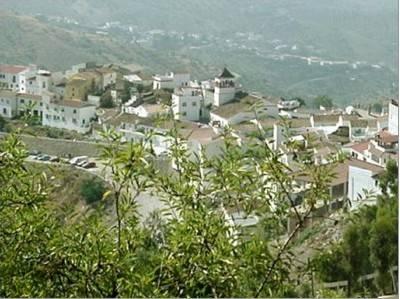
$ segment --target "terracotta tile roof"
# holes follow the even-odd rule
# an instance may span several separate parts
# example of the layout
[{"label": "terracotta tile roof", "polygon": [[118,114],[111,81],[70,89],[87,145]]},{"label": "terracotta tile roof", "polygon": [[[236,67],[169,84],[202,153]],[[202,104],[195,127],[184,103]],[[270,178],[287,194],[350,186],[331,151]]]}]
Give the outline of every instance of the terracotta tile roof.
[{"label": "terracotta tile roof", "polygon": [[370,163],[356,159],[351,159],[349,162],[349,166],[351,166],[367,170],[371,171],[373,175],[378,175],[382,174],[385,170],[384,167],[383,167]]},{"label": "terracotta tile roof", "polygon": [[29,99],[39,101],[43,100],[42,99],[42,97],[38,95],[34,95],[25,93],[18,93],[17,96],[18,98],[25,99]]},{"label": "terracotta tile roof", "polygon": [[209,143],[215,140],[220,136],[211,128],[196,128],[192,130],[191,130],[189,134],[185,137],[189,140],[195,140],[204,145]]},{"label": "terracotta tile roof", "polygon": [[166,108],[162,105],[158,104],[143,104],[142,106],[147,112],[152,113],[162,113],[166,112]]},{"label": "terracotta tile roof", "polygon": [[351,145],[351,149],[357,152],[361,153],[366,150],[368,149],[369,141],[364,142],[355,144],[352,147]]},{"label": "terracotta tile roof", "polygon": [[377,121],[378,120],[372,119],[358,119],[354,120],[350,120],[350,123],[353,128],[365,128],[369,127],[371,128],[375,128],[378,126]]},{"label": "terracotta tile roof", "polygon": [[13,65],[0,65],[0,73],[4,73],[17,74],[28,69],[29,68],[25,66]]},{"label": "terracotta tile roof", "polygon": [[387,143],[393,143],[398,142],[398,135],[394,135],[390,133],[386,130],[381,130],[376,136],[376,138],[380,139],[382,142]]},{"label": "terracotta tile roof", "polygon": [[314,123],[315,124],[336,124],[339,120],[339,116],[341,115],[313,115]]},{"label": "terracotta tile roof", "polygon": [[249,95],[242,98],[239,100],[235,100],[229,103],[223,105],[211,111],[211,113],[213,113],[220,116],[225,118],[229,118],[234,116],[239,113],[244,112],[250,112],[250,108],[256,103],[262,100],[260,100],[252,96]]},{"label": "terracotta tile roof", "polygon": [[[334,186],[342,184],[345,184],[348,180],[349,167],[351,166],[371,171],[373,176],[382,174],[384,172],[384,168],[367,162],[355,159],[348,159],[343,162],[336,165],[333,170],[334,177],[328,186]],[[295,173],[295,178],[300,181],[309,182],[312,180],[309,176],[302,174],[296,175]],[[328,167],[326,166],[319,166],[322,167]]]},{"label": "terracotta tile roof", "polygon": [[80,108],[93,106],[95,106],[89,103],[84,102],[75,100],[62,100],[64,101],[59,101],[54,103],[60,106],[76,108]]}]

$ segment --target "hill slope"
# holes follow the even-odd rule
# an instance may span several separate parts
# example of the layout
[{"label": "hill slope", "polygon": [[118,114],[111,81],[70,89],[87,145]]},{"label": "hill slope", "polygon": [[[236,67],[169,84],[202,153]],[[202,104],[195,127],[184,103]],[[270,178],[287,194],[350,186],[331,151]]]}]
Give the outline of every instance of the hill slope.
[{"label": "hill slope", "polygon": [[[75,27],[51,21],[51,27],[65,29],[75,36],[92,36],[89,40],[94,43],[92,53],[86,53],[88,48],[79,41],[67,52],[71,57],[78,56],[85,61],[88,56],[101,61],[117,58],[143,64],[158,72],[183,66],[194,71],[195,76],[202,79],[214,74],[223,66],[227,65],[242,76],[241,80],[246,87],[274,95],[312,97],[321,94],[330,94],[338,104],[346,104],[351,102],[375,101],[378,96],[395,96],[397,87],[397,37],[396,20],[397,2],[393,0],[378,2],[374,0],[256,0],[206,0],[198,1],[176,0],[148,0],[144,1],[118,0],[101,1],[93,0],[5,0],[0,2],[0,9],[10,9],[27,14],[70,18],[80,23]],[[107,31],[114,39],[110,46],[108,37],[100,41],[98,36],[89,33],[97,30],[107,22],[118,22],[118,26]],[[51,60],[51,64],[58,65],[45,51],[43,61]],[[6,49],[14,58],[19,56],[12,52],[13,45],[9,45]],[[313,63],[307,63],[307,58],[317,58]],[[137,40],[145,41],[145,44],[130,43]],[[151,31],[163,32],[158,35]],[[0,37],[0,45],[4,37]]]},{"label": "hill slope", "polygon": [[155,71],[159,70],[162,71],[168,68],[171,64],[190,69],[192,68],[190,61],[185,61],[172,56],[167,55],[162,57],[153,51],[146,49],[134,44],[124,43],[117,39],[110,37],[78,31],[68,30],[39,21],[36,17],[18,15],[10,13],[4,11],[0,11],[0,28],[7,28],[0,33],[0,63],[25,64],[33,63],[46,66],[51,70],[68,69],[71,65],[89,61],[95,61],[99,63],[119,62],[129,64],[134,64],[150,68]]}]

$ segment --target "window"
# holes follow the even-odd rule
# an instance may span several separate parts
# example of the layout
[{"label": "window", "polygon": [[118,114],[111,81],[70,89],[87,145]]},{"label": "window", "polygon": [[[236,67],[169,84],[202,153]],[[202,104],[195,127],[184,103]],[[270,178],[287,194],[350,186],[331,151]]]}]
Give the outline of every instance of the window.
[{"label": "window", "polygon": [[78,121],[74,118],[73,117],[72,121],[75,125],[77,122]]},{"label": "window", "polygon": [[62,117],[62,121],[64,121],[65,123],[66,120],[64,116]]},{"label": "window", "polygon": [[187,105],[186,101],[185,103],[184,101],[182,104],[182,107],[186,107]]},{"label": "window", "polygon": [[5,108],[3,108],[3,114],[7,114],[7,109]]},{"label": "window", "polygon": [[24,104],[24,99],[20,99],[20,103],[23,104]]},{"label": "window", "polygon": [[74,108],[73,113],[76,114],[77,112],[76,108],[75,110]]},{"label": "window", "polygon": [[186,116],[188,114],[186,112],[182,112],[182,116]]},{"label": "window", "polygon": [[197,106],[197,103],[196,102],[192,102],[192,106],[195,107]]},{"label": "window", "polygon": [[13,76],[12,81],[14,83],[16,83],[16,76]]},{"label": "window", "polygon": [[44,103],[40,102],[40,106],[43,106],[43,104]]},{"label": "window", "polygon": [[85,119],[83,119],[82,122],[82,124],[85,124]]}]

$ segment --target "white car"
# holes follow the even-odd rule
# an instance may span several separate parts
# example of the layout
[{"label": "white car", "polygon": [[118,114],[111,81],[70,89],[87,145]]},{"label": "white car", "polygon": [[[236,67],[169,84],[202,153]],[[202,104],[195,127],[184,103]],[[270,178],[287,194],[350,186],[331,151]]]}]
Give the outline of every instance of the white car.
[{"label": "white car", "polygon": [[77,165],[82,162],[87,162],[89,158],[87,157],[89,156],[77,156],[79,157],[75,157],[70,160],[69,163],[73,165]]}]

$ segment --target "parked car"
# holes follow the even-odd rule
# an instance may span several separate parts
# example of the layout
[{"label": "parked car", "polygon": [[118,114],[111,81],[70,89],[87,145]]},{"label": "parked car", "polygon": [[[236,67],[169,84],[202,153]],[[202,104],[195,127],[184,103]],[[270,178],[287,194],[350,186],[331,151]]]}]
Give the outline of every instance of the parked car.
[{"label": "parked car", "polygon": [[75,157],[70,160],[69,163],[73,165],[77,165],[79,163],[83,161],[87,161],[86,162],[88,161],[88,157],[86,156],[77,156],[79,157]]},{"label": "parked car", "polygon": [[48,155],[44,154],[42,155],[40,155],[37,160],[42,161],[48,161],[52,158]]},{"label": "parked car", "polygon": [[49,161],[52,162],[60,162],[60,158],[56,156],[52,156],[54,157],[51,157]]},{"label": "parked car", "polygon": [[96,163],[94,162],[88,162],[84,163],[81,167],[86,168],[84,169],[94,168],[96,167]]},{"label": "parked car", "polygon": [[83,167],[84,164],[88,163],[88,160],[83,160],[81,161],[76,164],[75,165],[79,167]]}]

